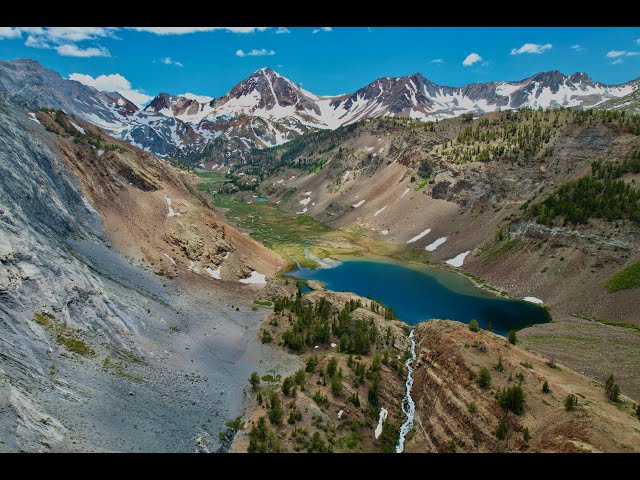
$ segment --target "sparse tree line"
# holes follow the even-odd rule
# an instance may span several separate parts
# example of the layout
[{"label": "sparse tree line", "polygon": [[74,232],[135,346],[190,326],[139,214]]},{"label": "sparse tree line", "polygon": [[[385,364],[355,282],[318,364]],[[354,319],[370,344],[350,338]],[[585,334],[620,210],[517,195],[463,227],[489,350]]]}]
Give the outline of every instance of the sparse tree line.
[{"label": "sparse tree line", "polygon": [[586,224],[592,218],[602,219],[607,221],[624,220],[640,222],[640,193],[633,183],[626,182],[620,179],[623,174],[640,172],[640,150],[635,150],[620,163],[604,163],[600,161],[593,161],[591,175],[564,184],[554,193],[549,196],[543,201],[528,208],[528,218],[534,218],[538,224],[553,225],[559,218],[562,224]]}]

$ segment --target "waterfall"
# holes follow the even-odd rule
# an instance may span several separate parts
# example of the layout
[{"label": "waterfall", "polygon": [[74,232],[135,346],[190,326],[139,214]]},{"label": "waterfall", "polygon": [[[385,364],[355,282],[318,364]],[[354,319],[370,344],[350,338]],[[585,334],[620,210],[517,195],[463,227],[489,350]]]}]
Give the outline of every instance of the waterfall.
[{"label": "waterfall", "polygon": [[403,412],[407,418],[400,428],[400,433],[398,443],[396,447],[396,453],[402,453],[404,449],[404,444],[406,436],[413,426],[413,422],[415,410],[415,403],[411,396],[411,391],[413,384],[413,369],[412,365],[416,358],[414,332],[413,328],[410,333],[409,338],[411,341],[411,357],[405,362],[408,372],[406,383],[406,395],[403,399],[401,407]]}]

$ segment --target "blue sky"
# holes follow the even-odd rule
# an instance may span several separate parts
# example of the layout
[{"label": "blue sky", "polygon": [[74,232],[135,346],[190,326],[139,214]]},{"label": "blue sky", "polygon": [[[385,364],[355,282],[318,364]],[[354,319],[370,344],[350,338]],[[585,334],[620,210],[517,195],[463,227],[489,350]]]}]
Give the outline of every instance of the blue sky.
[{"label": "blue sky", "polygon": [[182,27],[178,31],[159,27],[150,31],[93,27],[13,28],[0,26],[0,59],[32,58],[57,71],[66,78],[72,77],[100,88],[126,91],[140,103],[160,92],[179,94],[187,92],[214,97],[223,95],[258,68],[268,66],[313,92],[322,95],[352,92],[381,76],[400,76],[418,72],[436,83],[453,86],[497,80],[519,80],[540,71],[557,69],[567,74],[585,70],[594,80],[606,83],[621,83],[640,77],[640,28],[551,28],[474,28],[306,27],[254,28],[248,27],[195,31],[196,27]]}]

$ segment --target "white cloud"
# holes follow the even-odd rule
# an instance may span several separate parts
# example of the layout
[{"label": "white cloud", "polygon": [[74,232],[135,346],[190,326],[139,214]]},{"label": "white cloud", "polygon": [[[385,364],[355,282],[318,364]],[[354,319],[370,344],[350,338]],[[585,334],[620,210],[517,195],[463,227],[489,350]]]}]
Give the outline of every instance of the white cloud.
[{"label": "white cloud", "polygon": [[316,34],[320,32],[330,32],[332,31],[332,27],[319,27],[321,28],[317,28],[312,31],[313,34]]},{"label": "white cloud", "polygon": [[[0,38],[21,38],[26,34],[25,46],[35,48],[55,50],[60,56],[85,57],[107,57],[111,55],[105,47],[94,43],[100,38],[115,38],[114,28],[92,27],[3,27],[0,31]],[[80,46],[76,43],[90,41],[95,44],[91,46]]]},{"label": "white cloud", "polygon": [[526,54],[524,53],[533,54],[542,54],[543,52],[552,48],[552,45],[548,43],[543,45],[539,44],[531,43],[524,43],[520,48],[511,50],[511,55]]},{"label": "white cloud", "polygon": [[430,63],[437,64],[443,64],[444,62],[445,61],[441,58],[431,59]]},{"label": "white cloud", "polygon": [[617,58],[627,56],[635,56],[640,55],[640,52],[634,51],[628,51],[620,50],[622,51],[610,50],[606,55],[607,58]]},{"label": "white cloud", "polygon": [[278,27],[275,33],[278,34],[288,34],[292,32],[286,27]]},{"label": "white cloud", "polygon": [[617,64],[623,63],[623,59],[619,58],[615,60],[610,64],[614,65],[618,65]]},{"label": "white cloud", "polygon": [[247,52],[246,52],[241,49],[237,50],[235,54],[240,57],[253,56],[271,56],[276,54],[277,53],[273,50],[269,50],[264,48],[260,49],[252,49],[251,51]]},{"label": "white cloud", "polygon": [[77,46],[73,44],[63,44],[55,47],[55,49],[59,55],[63,56],[74,57],[88,58],[89,57],[110,57],[110,52],[106,48],[102,47],[94,47],[82,48]]},{"label": "white cloud", "polygon": [[146,32],[161,35],[180,35],[187,34],[220,30],[228,31],[234,33],[246,33],[261,32],[266,30],[271,27],[126,27],[137,31],[142,32]]},{"label": "white cloud", "polygon": [[172,57],[165,57],[161,59],[160,62],[166,65],[174,65],[179,67],[183,67],[184,66],[181,62],[171,58]]},{"label": "white cloud", "polygon": [[578,44],[575,44],[569,47],[577,52],[581,52],[586,50],[587,49]]},{"label": "white cloud", "polygon": [[95,78],[89,75],[77,73],[73,73],[69,75],[69,79],[77,81],[86,85],[91,86],[101,91],[108,92],[117,92],[127,99],[140,107],[152,99],[152,97],[132,88],[131,84],[124,76],[117,74],[101,75]]},{"label": "white cloud", "polygon": [[478,62],[483,60],[483,58],[479,55],[475,53],[470,53],[465,59],[462,63],[464,67],[465,66],[470,66]]},{"label": "white cloud", "polygon": [[187,92],[179,95],[180,96],[190,99],[195,100],[201,103],[207,103],[212,101],[213,97],[208,96],[204,95],[199,95]]},{"label": "white cloud", "polygon": [[21,38],[22,36],[22,32],[19,28],[15,27],[0,27],[0,39],[8,39]]}]

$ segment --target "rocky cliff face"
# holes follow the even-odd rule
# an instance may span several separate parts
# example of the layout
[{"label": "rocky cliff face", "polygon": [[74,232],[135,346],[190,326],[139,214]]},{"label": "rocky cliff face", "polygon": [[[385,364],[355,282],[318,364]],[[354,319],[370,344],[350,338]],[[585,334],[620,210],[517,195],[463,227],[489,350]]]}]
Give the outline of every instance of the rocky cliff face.
[{"label": "rocky cliff face", "polygon": [[217,431],[242,409],[242,387],[236,379],[248,377],[256,357],[269,358],[254,339],[262,314],[251,310],[247,300],[259,287],[239,284],[254,269],[269,276],[282,261],[219,219],[196,192],[192,177],[125,143],[109,137],[89,123],[64,114],[28,111],[0,98],[0,371],[0,451],[175,451],[214,450],[218,444]]}]

